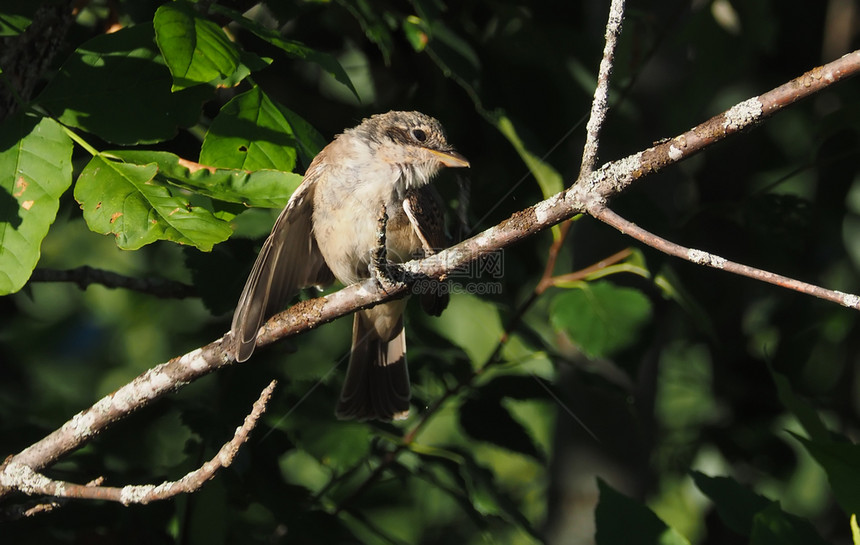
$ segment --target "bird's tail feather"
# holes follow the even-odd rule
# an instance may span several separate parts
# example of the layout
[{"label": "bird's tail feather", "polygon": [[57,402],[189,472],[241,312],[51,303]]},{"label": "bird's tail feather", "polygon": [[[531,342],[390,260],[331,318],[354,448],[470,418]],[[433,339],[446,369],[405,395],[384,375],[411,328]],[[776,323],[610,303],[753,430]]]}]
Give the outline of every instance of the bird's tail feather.
[{"label": "bird's tail feather", "polygon": [[375,419],[387,421],[405,419],[409,414],[410,386],[406,358],[405,330],[402,325],[402,316],[398,319],[388,341],[381,338],[364,311],[359,311],[354,316],[352,349],[346,378],[336,410],[336,416],[341,419],[356,419],[360,420]]}]

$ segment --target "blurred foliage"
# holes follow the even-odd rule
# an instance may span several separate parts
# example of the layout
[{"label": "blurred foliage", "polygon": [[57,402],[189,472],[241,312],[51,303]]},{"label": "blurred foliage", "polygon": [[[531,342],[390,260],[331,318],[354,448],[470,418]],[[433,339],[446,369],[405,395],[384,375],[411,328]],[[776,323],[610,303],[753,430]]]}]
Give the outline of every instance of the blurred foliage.
[{"label": "blurred foliage", "polygon": [[[230,436],[270,378],[281,380],[269,410],[234,464],[194,494],[142,507],[71,501],[55,512],[4,524],[0,534],[8,543],[763,543],[852,543],[850,519],[860,504],[860,334],[856,312],[786,290],[691,265],[640,247],[596,274],[558,282],[537,298],[531,297],[561,231],[555,228],[452,275],[452,306],[437,320],[409,307],[410,360],[415,400],[411,419],[397,424],[339,422],[332,415],[351,335],[348,317],[261,352],[250,362],[201,379],[125,420],[45,472],[53,477],[84,483],[102,474],[110,486],[177,479],[213,455]],[[601,52],[608,2],[386,0],[173,2],[93,0],[82,4],[56,58],[30,101],[0,123],[0,290],[0,392],[0,453],[16,453],[146,369],[222,336],[256,250],[311,158],[335,134],[375,112],[414,108],[438,117],[472,166],[468,173],[443,173],[436,183],[451,207],[451,232],[468,237],[571,183],[579,169],[583,132]],[[848,81],[789,109],[760,126],[631,188],[611,203],[619,213],[670,240],[851,294],[860,288],[860,81]],[[640,150],[859,46],[856,2],[630,1],[614,70],[611,111],[600,143],[603,162]],[[174,300],[100,286],[27,282],[35,265],[46,268],[95,267],[131,276],[192,283],[200,297]],[[573,222],[553,273],[571,274],[631,246],[630,239],[586,217]],[[0,6],[0,37],[9,45],[29,26],[43,2],[13,1]],[[16,74],[0,65],[6,93]]]}]

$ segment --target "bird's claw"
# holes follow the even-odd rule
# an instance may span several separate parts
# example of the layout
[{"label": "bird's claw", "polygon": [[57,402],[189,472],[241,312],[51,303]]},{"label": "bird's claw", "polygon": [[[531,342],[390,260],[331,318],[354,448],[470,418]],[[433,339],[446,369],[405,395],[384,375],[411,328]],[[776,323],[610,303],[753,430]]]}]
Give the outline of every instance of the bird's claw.
[{"label": "bird's claw", "polygon": [[397,264],[390,262],[387,257],[386,237],[386,233],[388,217],[385,205],[383,205],[378,219],[376,238],[378,239],[369,266],[369,271],[371,276],[386,293],[395,287],[403,281],[404,273],[402,267]]},{"label": "bird's claw", "polygon": [[402,267],[395,263],[387,262],[380,264],[372,260],[369,267],[371,276],[385,293],[392,291],[402,283],[404,275],[404,271]]}]

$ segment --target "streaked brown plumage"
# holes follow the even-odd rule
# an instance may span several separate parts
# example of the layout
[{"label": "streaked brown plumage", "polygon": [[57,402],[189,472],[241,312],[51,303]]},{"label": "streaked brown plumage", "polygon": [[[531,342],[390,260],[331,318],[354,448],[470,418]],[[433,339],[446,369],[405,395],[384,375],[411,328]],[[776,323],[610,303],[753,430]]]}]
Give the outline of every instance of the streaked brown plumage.
[{"label": "streaked brown plumage", "polygon": [[[434,189],[427,185],[441,166],[467,167],[470,163],[448,144],[440,122],[419,112],[393,112],[373,116],[335,138],[311,163],[303,180],[278,218],[255,263],[235,311],[231,330],[236,360],[245,362],[254,351],[257,333],[264,320],[284,308],[302,287],[328,285],[336,278],[345,285],[370,277],[369,268],[377,242],[378,218],[384,205],[387,212],[386,249],[390,261],[403,262],[446,246],[441,207]],[[352,346],[348,372],[336,411],[338,418],[375,419],[387,420],[405,418],[409,410],[410,388],[405,356],[405,333],[401,318],[406,302],[404,298],[355,313]],[[422,296],[422,307],[436,315],[443,310],[448,298],[434,294]]]}]

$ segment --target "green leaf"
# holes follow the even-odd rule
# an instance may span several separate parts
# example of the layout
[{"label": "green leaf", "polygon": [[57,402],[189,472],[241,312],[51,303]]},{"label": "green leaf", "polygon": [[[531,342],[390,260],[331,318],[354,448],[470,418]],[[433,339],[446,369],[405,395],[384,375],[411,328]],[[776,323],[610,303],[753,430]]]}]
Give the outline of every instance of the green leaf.
[{"label": "green leaf", "polygon": [[209,251],[214,244],[226,240],[232,232],[228,223],[214,217],[210,211],[200,206],[193,206],[185,196],[175,194],[168,185],[155,179],[159,167],[154,163],[143,166],[112,161],[101,155],[93,158],[83,170],[75,187],[75,198],[81,205],[84,217],[90,229],[98,233],[115,235],[117,244],[121,249],[137,249],[156,240],[168,240],[182,244],[192,245],[204,251]]},{"label": "green leaf", "polygon": [[213,166],[251,170],[269,169],[290,172],[296,167],[296,140],[292,128],[280,110],[258,86],[235,97],[222,107],[221,111],[213,121],[205,137],[200,154],[200,163]]},{"label": "green leaf", "polygon": [[240,53],[240,63],[234,72],[222,78],[217,78],[209,82],[209,86],[214,86],[220,88],[230,88],[235,87],[247,78],[251,72],[257,71],[267,67],[271,64],[272,58],[262,58],[255,54],[242,50]]},{"label": "green leaf", "polygon": [[481,366],[492,354],[501,337],[503,329],[498,309],[492,304],[482,300],[475,296],[464,294],[453,294],[450,299],[448,309],[438,320],[434,320],[430,325],[441,335],[462,349],[468,356],[472,363],[474,368]]},{"label": "green leaf", "polygon": [[536,179],[545,199],[561,192],[564,188],[562,177],[555,169],[530,151],[522,140],[510,118],[502,114],[497,117],[496,128],[508,139]]},{"label": "green leaf", "polygon": [[416,52],[422,52],[426,47],[429,39],[425,23],[418,17],[413,15],[406,18],[402,23],[402,27],[405,35],[410,44]]},{"label": "green leaf", "polygon": [[316,155],[326,146],[328,142],[313,126],[300,116],[279,103],[274,102],[287,122],[291,126],[296,138],[297,149],[299,156],[305,167],[307,167]]},{"label": "green leaf", "polygon": [[250,172],[242,170],[215,168],[186,160],[167,152],[136,150],[115,150],[104,153],[127,162],[142,165],[157,163],[158,175],[175,185],[221,201],[244,204],[248,206],[272,208],[283,208],[294,191],[302,181],[302,176],[294,173],[268,170]]},{"label": "green leaf", "polygon": [[796,438],[825,470],[835,498],[840,507],[849,515],[860,512],[860,445],[844,442],[809,440],[793,434]]},{"label": "green leaf", "polygon": [[297,445],[307,451],[323,464],[337,470],[344,470],[358,463],[367,456],[371,448],[370,428],[357,422],[350,422],[326,420],[314,422],[310,425],[297,428],[291,436]]},{"label": "green leaf", "polygon": [[772,377],[776,385],[779,398],[783,405],[796,416],[798,420],[805,430],[813,440],[826,442],[831,439],[831,435],[821,420],[816,410],[807,402],[795,394],[788,379],[783,375],[769,368]]},{"label": "green leaf", "polygon": [[751,491],[730,477],[711,477],[698,472],[692,472],[693,479],[697,487],[713,502],[722,521],[732,530],[742,535],[749,536],[752,531],[755,515],[775,503],[767,498]]},{"label": "green leaf", "polygon": [[564,332],[586,353],[592,357],[606,357],[631,345],[637,339],[639,331],[647,322],[651,314],[651,304],[647,297],[639,291],[631,288],[620,287],[608,282],[601,281],[589,283],[581,283],[578,289],[570,290],[560,294],[553,299],[550,306],[550,320],[555,328]]},{"label": "green leaf", "polygon": [[226,79],[238,69],[240,52],[217,24],[200,16],[191,4],[181,1],[164,4],[157,9],[153,22],[157,44],[173,77],[172,90],[176,91],[218,79]]},{"label": "green leaf", "polygon": [[598,478],[598,486],[600,493],[600,499],[595,512],[596,532],[595,541],[596,545],[689,545],[689,541],[675,530],[668,526],[644,505],[618,492],[602,480]]},{"label": "green leaf", "polygon": [[31,0],[4,0],[0,17],[0,37],[11,36],[17,36],[24,32],[32,22],[33,17],[40,4]]},{"label": "green leaf", "polygon": [[337,60],[332,56],[315,50],[301,43],[282,38],[277,32],[261,25],[245,17],[239,12],[214,3],[210,8],[215,13],[219,13],[229,17],[238,24],[272,45],[280,49],[292,57],[314,63],[322,68],[339,82],[344,85],[358,98],[358,94],[346,72]]},{"label": "green leaf", "polygon": [[777,503],[773,503],[755,515],[753,526],[749,541],[750,545],[827,545],[828,541],[823,540],[810,522],[799,517],[788,514],[782,511]]},{"label": "green leaf", "polygon": [[119,144],[153,143],[169,139],[176,135],[178,127],[187,127],[197,123],[202,102],[211,95],[212,89],[204,85],[175,93],[171,92],[172,79],[154,42],[152,24],[141,24],[97,37],[81,45],[64,64],[39,97],[36,102],[59,118],[62,123],[93,133],[108,141]]},{"label": "green leaf", "polygon": [[41,243],[55,219],[59,206],[59,199],[72,183],[72,168],[71,157],[73,145],[69,137],[54,120],[18,114],[0,124],[0,295],[16,292],[25,284],[39,260]]}]

